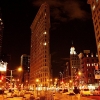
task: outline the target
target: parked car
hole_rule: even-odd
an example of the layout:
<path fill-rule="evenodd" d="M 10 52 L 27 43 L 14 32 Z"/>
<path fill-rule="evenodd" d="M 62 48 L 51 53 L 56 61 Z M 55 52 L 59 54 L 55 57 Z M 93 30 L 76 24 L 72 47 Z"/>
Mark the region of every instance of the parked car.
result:
<path fill-rule="evenodd" d="M 85 96 L 92 95 L 91 91 L 88 89 L 84 89 L 80 91 L 80 95 L 83 96 Z"/>

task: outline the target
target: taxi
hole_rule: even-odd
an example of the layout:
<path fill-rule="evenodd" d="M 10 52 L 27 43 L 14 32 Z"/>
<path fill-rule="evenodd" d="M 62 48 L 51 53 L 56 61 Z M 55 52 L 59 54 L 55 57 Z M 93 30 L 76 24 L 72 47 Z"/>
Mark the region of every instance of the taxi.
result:
<path fill-rule="evenodd" d="M 82 91 L 81 89 L 80 95 L 83 96 L 87 96 L 92 95 L 91 91 L 88 89 L 83 89 Z"/>

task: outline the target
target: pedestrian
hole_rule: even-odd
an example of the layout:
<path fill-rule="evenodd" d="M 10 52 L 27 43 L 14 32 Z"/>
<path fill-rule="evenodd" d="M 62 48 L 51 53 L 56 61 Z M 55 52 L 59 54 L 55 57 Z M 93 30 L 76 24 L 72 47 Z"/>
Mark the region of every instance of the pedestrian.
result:
<path fill-rule="evenodd" d="M 30 99 L 31 100 L 35 100 L 35 98 L 33 94 L 31 94 Z"/>

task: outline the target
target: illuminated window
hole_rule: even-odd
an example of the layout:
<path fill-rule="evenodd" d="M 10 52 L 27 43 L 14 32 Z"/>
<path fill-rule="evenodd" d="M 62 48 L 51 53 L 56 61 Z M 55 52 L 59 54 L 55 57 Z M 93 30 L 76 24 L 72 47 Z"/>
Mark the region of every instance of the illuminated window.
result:
<path fill-rule="evenodd" d="M 90 56 L 93 57 L 93 54 Z"/>
<path fill-rule="evenodd" d="M 43 45 L 47 45 L 46 41 Z"/>
<path fill-rule="evenodd" d="M 94 10 L 95 9 L 95 5 L 93 5 L 92 10 Z"/>
<path fill-rule="evenodd" d="M 88 63 L 87 66 L 89 66 Z"/>
<path fill-rule="evenodd" d="M 46 32 L 42 33 L 45 34 L 46 34 Z"/>
<path fill-rule="evenodd" d="M 98 0 L 95 1 L 98 2 Z"/>
<path fill-rule="evenodd" d="M 100 48 L 100 43 L 98 43 L 98 48 Z"/>

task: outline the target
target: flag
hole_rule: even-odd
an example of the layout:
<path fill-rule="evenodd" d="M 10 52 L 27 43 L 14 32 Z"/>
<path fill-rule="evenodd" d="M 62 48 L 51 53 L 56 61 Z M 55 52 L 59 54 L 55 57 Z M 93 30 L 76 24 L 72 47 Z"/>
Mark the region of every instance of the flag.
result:
<path fill-rule="evenodd" d="M 96 70 L 98 70 L 98 66 L 96 64 L 95 69 Z"/>

